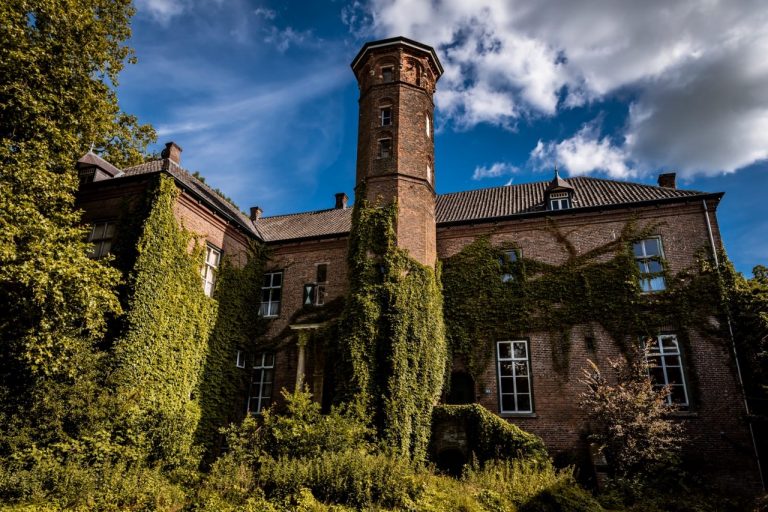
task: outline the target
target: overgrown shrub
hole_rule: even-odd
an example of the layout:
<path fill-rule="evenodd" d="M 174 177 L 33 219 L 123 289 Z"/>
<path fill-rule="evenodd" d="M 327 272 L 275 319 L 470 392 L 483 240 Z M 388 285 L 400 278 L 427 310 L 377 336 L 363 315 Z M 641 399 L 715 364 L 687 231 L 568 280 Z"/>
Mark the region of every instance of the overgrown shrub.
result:
<path fill-rule="evenodd" d="M 600 446 L 609 464 L 615 481 L 625 480 L 628 486 L 638 485 L 641 489 L 645 483 L 653 479 L 668 478 L 673 475 L 680 462 L 680 452 L 684 439 L 681 425 L 669 418 L 670 407 L 665 403 L 669 389 L 655 390 L 649 378 L 645 354 L 639 348 L 629 358 L 609 361 L 610 366 L 617 374 L 617 384 L 611 384 L 596 364 L 589 360 L 589 368 L 584 370 L 582 381 L 588 389 L 582 394 L 580 405 L 588 415 L 592 432 L 590 438 Z"/>
<path fill-rule="evenodd" d="M 433 444 L 435 428 L 442 424 L 452 422 L 461 426 L 467 433 L 468 450 L 478 462 L 482 463 L 495 459 L 530 459 L 542 462 L 549 460 L 543 441 L 539 438 L 500 418 L 477 403 L 467 405 L 440 405 L 435 407 L 433 411 Z"/>

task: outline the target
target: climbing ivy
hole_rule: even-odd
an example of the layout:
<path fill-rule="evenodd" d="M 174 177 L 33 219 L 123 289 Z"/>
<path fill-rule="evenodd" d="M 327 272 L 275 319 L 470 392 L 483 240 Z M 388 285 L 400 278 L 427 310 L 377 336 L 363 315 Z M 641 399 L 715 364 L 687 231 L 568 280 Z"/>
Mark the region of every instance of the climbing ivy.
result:
<path fill-rule="evenodd" d="M 240 350 L 246 354 L 254 354 L 256 341 L 265 329 L 265 322 L 259 314 L 262 275 L 267 256 L 266 247 L 257 243 L 252 243 L 247 252 L 247 261 L 244 266 L 239 266 L 229 258 L 224 258 L 218 276 L 214 296 L 218 303 L 218 314 L 209 340 L 202 382 L 200 388 L 201 419 L 197 432 L 197 439 L 205 447 L 208 454 L 213 455 L 218 453 L 222 440 L 218 430 L 241 417 L 243 408 L 236 409 L 235 398 L 243 395 L 249 373 L 235 366 L 236 351 Z"/>
<path fill-rule="evenodd" d="M 666 291 L 643 295 L 639 285 L 640 276 L 632 251 L 632 243 L 650 236 L 657 230 L 658 223 L 639 228 L 634 221 L 628 222 L 614 241 L 580 254 L 554 221 L 549 220 L 545 228 L 567 254 L 567 260 L 558 266 L 523 257 L 517 250 L 518 258 L 509 258 L 504 254 L 517 248 L 509 245 L 493 246 L 487 236 L 481 237 L 444 262 L 443 282 L 447 341 L 451 355 L 464 359 L 471 374 L 478 376 L 486 369 L 494 353 L 493 342 L 513 336 L 525 337 L 532 332 L 547 332 L 550 338 L 553 367 L 567 379 L 572 327 L 583 324 L 590 330 L 599 324 L 626 354 L 632 353 L 628 349 L 639 337 L 655 335 L 660 326 L 672 326 L 684 344 L 688 344 L 687 333 L 689 328 L 707 329 L 709 316 L 719 314 L 718 280 L 705 251 L 701 251 L 696 265 L 672 277 L 666 266 L 663 272 L 666 282 Z"/>
<path fill-rule="evenodd" d="M 438 399 L 441 391 L 446 360 L 439 268 L 434 270 L 411 259 L 406 251 L 396 246 L 397 204 L 375 208 L 360 200 L 354 207 L 348 259 L 350 271 L 350 291 L 341 320 L 339 353 L 345 366 L 341 381 L 342 396 L 367 408 L 383 443 L 397 453 L 421 462 L 425 457 L 430 434 L 432 408 Z"/>
<path fill-rule="evenodd" d="M 199 270 L 203 262 L 203 246 L 195 242 L 193 252 L 188 251 L 194 239 L 191 234 L 178 225 L 173 208 L 179 192 L 171 177 L 159 176 L 152 194 L 152 205 L 138 240 L 135 265 L 129 276 L 130 297 L 127 301 L 125 331 L 114 344 L 113 355 L 115 369 L 111 378 L 120 400 L 130 404 L 124 422 L 120 427 L 127 442 L 145 451 L 149 458 L 160 462 L 166 467 L 178 467 L 194 461 L 193 439 L 200 416 L 198 393 L 211 329 L 216 313 L 216 302 L 203 294 Z"/>

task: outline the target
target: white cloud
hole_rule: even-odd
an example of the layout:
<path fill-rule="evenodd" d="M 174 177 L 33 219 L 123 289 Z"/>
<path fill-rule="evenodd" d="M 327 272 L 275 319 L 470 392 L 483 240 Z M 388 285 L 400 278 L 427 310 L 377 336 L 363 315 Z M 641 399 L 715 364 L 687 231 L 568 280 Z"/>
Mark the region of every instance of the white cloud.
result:
<path fill-rule="evenodd" d="M 517 167 L 507 163 L 501 162 L 497 162 L 490 167 L 478 166 L 475 168 L 472 179 L 479 180 L 487 178 L 495 178 L 500 176 L 513 174 L 519 171 Z"/>
<path fill-rule="evenodd" d="M 556 166 L 567 169 L 570 175 L 581 175 L 590 174 L 596 171 L 604 173 L 614 179 L 627 179 L 636 175 L 637 171 L 628 164 L 629 156 L 623 149 L 612 144 L 608 137 L 599 138 L 595 127 L 591 125 L 586 125 L 576 135 L 559 143 L 539 141 L 531 153 L 531 160 L 536 168 L 550 170 Z"/>
<path fill-rule="evenodd" d="M 137 13 L 146 13 L 155 21 L 164 25 L 168 23 L 172 18 L 181 14 L 185 10 L 186 5 L 184 0 L 136 0 Z"/>
<path fill-rule="evenodd" d="M 588 161 L 600 162 L 604 171 L 616 176 L 632 172 L 626 161 L 644 162 L 643 169 L 661 166 L 678 169 L 685 175 L 730 172 L 768 156 L 768 17 L 768 4 L 763 0 L 623 0 L 509 0 L 444 0 L 429 2 L 421 0 L 369 0 L 366 14 L 345 13 L 347 21 L 364 20 L 381 37 L 403 35 L 436 46 L 445 69 L 435 100 L 442 114 L 463 130 L 484 122 L 513 129 L 522 117 L 555 116 L 564 109 L 608 99 L 618 94 L 633 101 L 621 146 L 613 145 L 609 139 L 576 135 L 553 146 L 579 169 Z"/>
<path fill-rule="evenodd" d="M 277 15 L 276 11 L 268 8 L 262 7 L 257 7 L 253 12 L 256 17 L 261 17 L 267 20 L 273 20 Z"/>

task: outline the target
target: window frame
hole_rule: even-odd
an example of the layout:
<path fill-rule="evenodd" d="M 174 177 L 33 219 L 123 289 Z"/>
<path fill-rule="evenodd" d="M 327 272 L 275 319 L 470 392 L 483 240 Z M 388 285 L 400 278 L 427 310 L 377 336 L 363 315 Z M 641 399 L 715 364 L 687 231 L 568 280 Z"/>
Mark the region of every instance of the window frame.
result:
<path fill-rule="evenodd" d="M 379 108 L 379 127 L 391 127 L 394 123 L 393 109 L 392 105 L 384 105 Z M 386 119 L 388 122 L 384 123 Z M 385 116 L 386 113 L 389 116 Z"/>
<path fill-rule="evenodd" d="M 272 395 L 274 391 L 275 375 L 275 353 L 271 351 L 264 351 L 256 354 L 253 363 L 246 407 L 246 414 L 259 415 L 272 403 Z M 265 385 L 270 385 L 268 396 L 264 391 Z M 254 396 L 254 383 L 258 387 L 257 392 Z M 256 406 L 252 409 L 252 404 L 255 398 Z M 256 384 L 256 379 L 258 371 L 258 384 Z M 267 375 L 271 376 L 269 380 L 266 379 Z M 264 403 L 265 398 L 268 402 Z"/>
<path fill-rule="evenodd" d="M 284 270 L 272 270 L 270 271 L 264 272 L 262 279 L 261 294 L 261 299 L 259 311 L 259 315 L 265 318 L 277 318 L 280 314 L 282 303 L 282 295 L 284 280 Z M 277 286 L 274 285 L 274 275 L 280 275 L 280 284 Z M 273 299 L 274 290 L 279 290 L 279 298 L 276 300 Z M 269 299 L 264 302 L 264 294 L 265 290 L 269 290 Z M 270 285 L 266 286 L 264 285 L 266 276 L 270 276 Z M 267 304 L 267 312 L 273 314 L 264 314 L 264 304 Z M 272 304 L 276 304 L 276 312 L 272 313 Z"/>
<path fill-rule="evenodd" d="M 217 247 L 207 242 L 205 249 L 205 258 L 200 272 L 202 281 L 204 294 L 208 297 L 213 297 L 218 272 L 221 262 L 223 251 Z M 209 261 L 209 257 L 212 253 L 216 255 L 216 261 L 215 265 Z"/>
<path fill-rule="evenodd" d="M 90 256 L 93 259 L 101 259 L 111 254 L 113 243 L 117 229 L 117 223 L 115 219 L 102 219 L 104 220 L 94 221 L 91 225 L 91 230 L 88 236 L 87 240 L 93 247 Z M 101 227 L 102 236 L 96 237 L 96 230 Z M 107 232 L 111 227 L 111 233 L 107 237 Z M 104 248 L 106 245 L 106 251 Z"/>
<path fill-rule="evenodd" d="M 556 211 L 570 209 L 572 208 L 572 203 L 570 194 L 567 192 L 551 192 L 548 197 L 548 209 L 551 211 Z"/>
<path fill-rule="evenodd" d="M 382 83 L 391 83 L 395 81 L 395 70 L 394 65 L 384 65 L 380 67 L 381 71 L 381 77 Z M 389 76 L 387 80 L 387 73 L 389 73 Z"/>
<path fill-rule="evenodd" d="M 523 338 L 512 339 L 496 341 L 496 370 L 498 393 L 498 406 L 499 414 L 504 416 L 519 415 L 530 415 L 534 414 L 534 400 L 533 385 L 531 371 L 531 363 L 530 340 Z M 528 386 L 528 391 L 520 393 L 517 390 L 517 380 L 520 376 L 517 375 L 517 368 L 515 363 L 524 361 L 526 370 L 526 378 Z M 508 410 L 504 408 L 504 395 L 512 395 L 514 398 L 515 410 Z M 527 394 L 529 406 L 527 410 L 521 410 L 518 404 L 518 397 Z M 513 363 L 512 368 L 512 375 L 502 376 L 502 363 L 509 362 Z M 515 357 L 515 344 L 522 344 L 525 348 L 525 358 Z M 503 385 L 504 383 L 503 378 L 510 378 L 513 385 L 513 389 L 512 393 L 505 392 Z M 501 348 L 502 344 L 509 344 L 511 357 L 501 358 Z"/>
<path fill-rule="evenodd" d="M 392 137 L 382 137 L 377 140 L 377 159 L 387 159 L 392 157 L 393 151 L 393 142 Z M 387 152 L 385 155 L 383 150 L 386 145 L 387 147 Z M 388 144 L 384 144 L 385 140 Z"/>
<path fill-rule="evenodd" d="M 242 350 L 237 350 L 236 353 L 236 359 L 235 364 L 236 368 L 240 368 L 242 369 L 246 367 L 246 361 L 245 352 Z"/>
<path fill-rule="evenodd" d="M 684 357 L 678 336 L 674 333 L 666 332 L 662 332 L 650 338 L 654 340 L 655 348 L 648 346 L 647 339 L 640 340 L 644 350 L 645 361 L 649 378 L 652 384 L 653 389 L 657 391 L 665 387 L 681 387 L 683 394 L 684 402 L 675 402 L 673 398 L 672 388 L 665 399 L 665 405 L 672 407 L 677 407 L 686 410 L 690 408 L 690 393 L 688 387 L 688 379 Z M 678 368 L 680 373 L 680 383 L 676 384 L 670 382 L 668 368 Z M 664 379 L 664 383 L 658 383 L 652 373 L 652 369 L 660 368 Z M 662 343 L 662 338 L 670 338 L 674 339 L 674 349 L 669 349 Z M 651 365 L 650 358 L 659 357 L 660 366 Z M 677 358 L 677 364 L 669 364 L 666 358 Z"/>
<path fill-rule="evenodd" d="M 665 259 L 662 239 L 661 235 L 656 235 L 632 242 L 632 252 L 635 262 L 638 266 L 639 274 L 639 279 L 638 284 L 642 293 L 645 294 L 657 293 L 666 291 L 666 276 L 664 270 L 664 263 Z M 648 256 L 646 252 L 645 242 L 649 240 L 656 240 L 658 245 L 659 253 L 657 256 Z M 648 263 L 652 261 L 657 261 L 661 269 L 659 272 L 645 272 L 639 267 L 642 262 L 648 268 Z M 643 256 L 638 256 L 635 252 L 635 246 L 641 244 Z M 657 279 L 661 280 L 661 288 L 653 288 L 653 282 Z M 646 281 L 648 285 L 648 290 L 643 286 Z"/>
<path fill-rule="evenodd" d="M 515 274 L 507 272 L 503 272 L 505 265 L 512 264 L 519 262 L 522 257 L 522 249 L 511 247 L 513 248 L 506 248 L 502 249 L 503 256 L 500 259 L 500 265 L 502 269 L 502 274 L 501 279 L 503 283 L 511 282 L 515 281 L 517 276 Z M 510 253 L 514 255 L 514 259 L 510 257 Z"/>

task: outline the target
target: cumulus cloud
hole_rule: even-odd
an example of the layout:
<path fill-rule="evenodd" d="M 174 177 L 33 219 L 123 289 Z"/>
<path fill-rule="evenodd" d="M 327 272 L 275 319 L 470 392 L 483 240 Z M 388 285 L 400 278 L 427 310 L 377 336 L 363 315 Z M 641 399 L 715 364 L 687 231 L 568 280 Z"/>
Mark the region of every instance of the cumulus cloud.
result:
<path fill-rule="evenodd" d="M 602 172 L 615 179 L 627 179 L 637 175 L 637 171 L 628 164 L 630 158 L 626 151 L 612 143 L 608 137 L 600 138 L 594 126 L 586 125 L 576 134 L 572 137 L 557 143 L 539 141 L 531 153 L 531 160 L 536 168 L 550 170 L 556 166 L 567 169 L 571 175 L 583 175 L 595 172 Z"/>
<path fill-rule="evenodd" d="M 186 6 L 184 0 L 136 0 L 136 4 L 137 12 L 147 14 L 155 21 L 161 24 L 166 24 L 174 17 L 179 15 L 184 11 Z"/>
<path fill-rule="evenodd" d="M 579 133 L 561 141 L 542 142 L 542 150 L 552 150 L 573 173 L 589 172 L 582 165 L 591 161 L 601 164 L 601 170 L 615 177 L 643 171 L 630 162 L 643 162 L 643 170 L 661 166 L 678 169 L 685 175 L 731 172 L 768 156 L 768 24 L 768 5 L 762 0 L 678 0 L 617 1 L 521 0 L 501 2 L 494 0 L 444 0 L 426 3 L 422 0 L 370 0 L 367 4 L 355 3 L 361 13 L 345 12 L 345 18 L 351 25 L 357 19 L 382 37 L 404 35 L 436 46 L 446 71 L 435 98 L 439 108 L 458 128 L 468 129 L 482 122 L 513 129 L 521 119 L 554 116 L 565 109 L 610 99 L 617 95 L 631 100 L 627 123 L 619 143 L 593 133 Z"/>
<path fill-rule="evenodd" d="M 489 167 L 477 166 L 474 171 L 472 179 L 479 180 L 487 178 L 495 178 L 500 176 L 513 174 L 518 172 L 519 168 L 510 164 L 502 162 L 497 162 Z"/>

